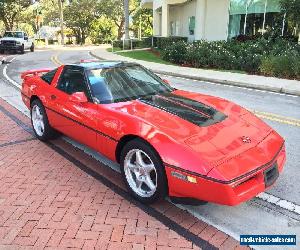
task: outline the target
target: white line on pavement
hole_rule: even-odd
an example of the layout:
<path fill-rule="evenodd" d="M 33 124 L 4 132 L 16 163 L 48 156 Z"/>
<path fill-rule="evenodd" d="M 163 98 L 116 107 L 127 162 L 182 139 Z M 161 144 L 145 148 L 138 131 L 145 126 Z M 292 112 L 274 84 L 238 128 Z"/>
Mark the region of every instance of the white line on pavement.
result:
<path fill-rule="evenodd" d="M 16 59 L 18 57 L 16 56 L 12 58 L 9 62 L 10 63 Z"/>
<path fill-rule="evenodd" d="M 282 199 L 279 198 L 270 194 L 266 193 L 262 193 L 257 196 L 257 197 L 263 200 L 275 205 L 292 212 L 296 213 L 296 214 L 300 215 L 300 206 L 292 202 Z"/>
<path fill-rule="evenodd" d="M 10 83 L 16 87 L 21 90 L 21 85 L 20 85 L 12 79 L 7 75 L 7 67 L 9 66 L 5 65 L 3 69 L 3 75 Z"/>

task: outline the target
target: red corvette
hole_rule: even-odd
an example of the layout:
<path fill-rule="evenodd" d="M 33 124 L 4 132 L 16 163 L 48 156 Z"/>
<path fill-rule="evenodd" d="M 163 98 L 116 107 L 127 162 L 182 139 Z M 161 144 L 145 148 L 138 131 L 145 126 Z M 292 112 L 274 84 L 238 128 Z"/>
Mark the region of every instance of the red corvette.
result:
<path fill-rule="evenodd" d="M 53 70 L 45 69 L 23 72 L 22 99 L 31 112 L 32 125 L 37 138 L 43 141 L 50 139 L 58 131 L 90 147 L 120 164 L 123 178 L 131 195 L 142 202 L 150 203 L 169 195 L 173 201 L 182 203 L 198 201 L 205 201 L 228 205 L 235 205 L 248 200 L 272 186 L 282 171 L 286 156 L 283 137 L 247 110 L 229 101 L 216 97 L 174 89 L 156 75 L 138 64 L 108 61 L 83 62 L 77 64 L 61 66 Z"/>

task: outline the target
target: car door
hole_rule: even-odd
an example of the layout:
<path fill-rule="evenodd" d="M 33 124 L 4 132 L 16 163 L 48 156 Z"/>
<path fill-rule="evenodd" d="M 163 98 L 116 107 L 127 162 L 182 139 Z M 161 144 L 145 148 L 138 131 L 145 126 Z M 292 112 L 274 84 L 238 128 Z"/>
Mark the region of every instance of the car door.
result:
<path fill-rule="evenodd" d="M 92 101 L 89 90 L 84 71 L 81 67 L 75 66 L 65 66 L 52 92 L 49 100 L 52 113 L 52 126 L 59 131 L 81 143 L 85 144 L 94 149 L 96 149 L 97 143 L 97 139 L 96 132 L 98 120 L 97 119 L 97 106 Z M 77 92 L 84 92 L 89 101 L 85 103 L 80 103 L 70 100 L 71 95 Z"/>

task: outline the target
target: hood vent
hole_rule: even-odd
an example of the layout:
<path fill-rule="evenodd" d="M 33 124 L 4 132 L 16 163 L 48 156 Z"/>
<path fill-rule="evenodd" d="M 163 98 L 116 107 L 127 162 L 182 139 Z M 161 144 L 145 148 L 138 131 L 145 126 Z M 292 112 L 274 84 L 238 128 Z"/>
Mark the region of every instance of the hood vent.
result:
<path fill-rule="evenodd" d="M 140 101 L 144 103 L 152 106 L 172 114 L 177 116 L 181 118 L 198 126 L 203 127 L 209 126 L 220 122 L 224 120 L 227 116 L 221 112 L 209 106 L 197 101 L 177 95 L 170 93 L 164 93 L 166 94 L 155 95 L 141 98 Z"/>

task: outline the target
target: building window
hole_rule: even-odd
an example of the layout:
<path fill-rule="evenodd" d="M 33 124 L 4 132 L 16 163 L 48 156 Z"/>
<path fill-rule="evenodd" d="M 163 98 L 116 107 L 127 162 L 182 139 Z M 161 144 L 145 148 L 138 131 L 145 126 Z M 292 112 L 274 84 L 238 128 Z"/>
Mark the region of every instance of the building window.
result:
<path fill-rule="evenodd" d="M 188 21 L 189 25 L 189 35 L 194 35 L 195 27 L 195 16 L 191 16 L 190 18 L 189 16 L 189 23 Z"/>
<path fill-rule="evenodd" d="M 228 37 L 230 38 L 235 37 L 242 34 L 252 36 L 257 35 L 261 35 L 269 31 L 277 29 L 280 30 L 282 29 L 284 14 L 280 12 L 280 7 L 279 0 L 231 0 L 230 5 L 230 14 L 228 32 Z"/>
<path fill-rule="evenodd" d="M 171 21 L 170 24 L 170 28 L 171 26 L 170 31 L 170 35 L 173 36 L 178 36 L 179 34 L 179 28 L 180 24 L 179 21 Z"/>
<path fill-rule="evenodd" d="M 176 22 L 172 21 L 170 23 L 170 35 L 173 36 L 175 35 L 175 23 Z"/>

